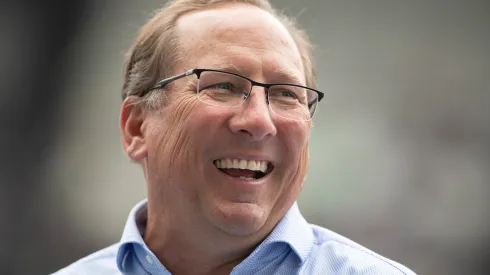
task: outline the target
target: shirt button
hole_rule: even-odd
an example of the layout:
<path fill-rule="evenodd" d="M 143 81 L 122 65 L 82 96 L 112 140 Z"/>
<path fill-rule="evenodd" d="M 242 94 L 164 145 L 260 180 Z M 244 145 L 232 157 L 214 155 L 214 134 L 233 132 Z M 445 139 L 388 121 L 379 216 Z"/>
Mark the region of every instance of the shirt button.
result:
<path fill-rule="evenodd" d="M 153 264 L 153 260 L 151 256 L 148 254 L 147 256 L 146 254 L 146 259 L 149 264 Z"/>

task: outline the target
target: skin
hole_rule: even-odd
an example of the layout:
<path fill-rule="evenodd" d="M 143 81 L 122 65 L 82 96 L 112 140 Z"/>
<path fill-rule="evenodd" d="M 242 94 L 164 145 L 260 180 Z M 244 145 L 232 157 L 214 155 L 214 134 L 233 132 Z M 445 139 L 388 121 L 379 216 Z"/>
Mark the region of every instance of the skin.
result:
<path fill-rule="evenodd" d="M 172 274 L 229 274 L 233 268 L 249 255 L 258 244 L 266 237 L 295 201 L 302 187 L 308 166 L 308 141 L 311 123 L 286 120 L 273 114 L 266 103 L 264 88 L 254 87 L 248 101 L 236 108 L 225 108 L 206 105 L 196 97 L 196 77 L 186 77 L 169 86 L 165 91 L 168 96 L 166 104 L 157 110 L 143 109 L 131 104 L 132 98 L 124 100 L 121 112 L 121 133 L 124 147 L 129 157 L 142 164 L 148 188 L 148 221 L 144 238 L 147 245 Z M 176 28 L 185 58 L 173 67 L 176 74 L 194 68 L 224 68 L 262 82 L 271 83 L 275 82 L 304 84 L 305 80 L 300 55 L 289 33 L 273 16 L 255 7 L 242 4 L 220 4 L 206 10 L 187 14 L 178 19 Z M 267 160 L 274 164 L 274 170 L 259 185 L 230 180 L 213 165 L 213 160 L 232 156 L 248 159 Z"/>

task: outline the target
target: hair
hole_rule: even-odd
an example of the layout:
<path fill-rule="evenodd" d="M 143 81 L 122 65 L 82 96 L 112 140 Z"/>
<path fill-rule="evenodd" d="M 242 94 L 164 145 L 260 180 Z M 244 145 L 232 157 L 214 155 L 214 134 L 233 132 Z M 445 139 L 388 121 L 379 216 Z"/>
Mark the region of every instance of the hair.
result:
<path fill-rule="evenodd" d="M 168 3 L 153 16 L 140 30 L 127 55 L 124 71 L 123 84 L 121 92 L 123 100 L 130 96 L 138 97 L 143 92 L 152 88 L 157 81 L 171 76 L 174 63 L 180 59 L 179 42 L 175 29 L 176 21 L 184 14 L 204 9 L 213 4 L 228 2 L 250 4 L 268 12 L 279 20 L 290 33 L 301 55 L 307 86 L 315 88 L 316 84 L 315 72 L 312 55 L 312 45 L 305 31 L 299 28 L 293 19 L 275 10 L 267 0 L 176 0 Z M 137 103 L 144 103 L 148 108 L 159 106 L 162 93 L 149 93 L 143 98 L 139 98 Z"/>

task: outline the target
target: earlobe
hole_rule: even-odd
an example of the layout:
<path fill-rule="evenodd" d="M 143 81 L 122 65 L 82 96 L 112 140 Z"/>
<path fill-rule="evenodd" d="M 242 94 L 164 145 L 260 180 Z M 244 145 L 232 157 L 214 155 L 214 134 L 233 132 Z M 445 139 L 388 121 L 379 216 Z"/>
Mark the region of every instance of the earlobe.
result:
<path fill-rule="evenodd" d="M 120 119 L 120 129 L 123 146 L 126 152 L 130 158 L 134 161 L 140 161 L 146 157 L 147 153 L 147 148 L 143 131 L 144 113 L 143 109 L 137 104 L 134 104 L 134 97 L 129 97 L 124 100 L 121 108 Z"/>

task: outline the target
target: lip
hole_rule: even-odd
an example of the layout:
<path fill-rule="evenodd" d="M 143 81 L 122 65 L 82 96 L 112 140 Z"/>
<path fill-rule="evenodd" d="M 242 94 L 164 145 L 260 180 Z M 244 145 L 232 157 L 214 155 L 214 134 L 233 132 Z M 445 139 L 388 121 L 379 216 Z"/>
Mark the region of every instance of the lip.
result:
<path fill-rule="evenodd" d="M 212 163 L 211 164 L 211 165 L 215 172 L 223 177 L 228 181 L 230 181 L 234 184 L 240 186 L 259 186 L 263 185 L 274 171 L 274 169 L 261 178 L 253 180 L 244 180 L 239 178 L 233 177 L 221 171 Z"/>
<path fill-rule="evenodd" d="M 248 186 L 259 186 L 264 185 L 272 173 L 272 171 L 263 177 L 259 179 L 253 180 L 244 180 L 239 178 L 233 177 L 225 173 L 221 172 L 218 168 L 214 167 L 217 173 L 218 173 L 224 177 L 228 180 L 237 185 Z"/>

